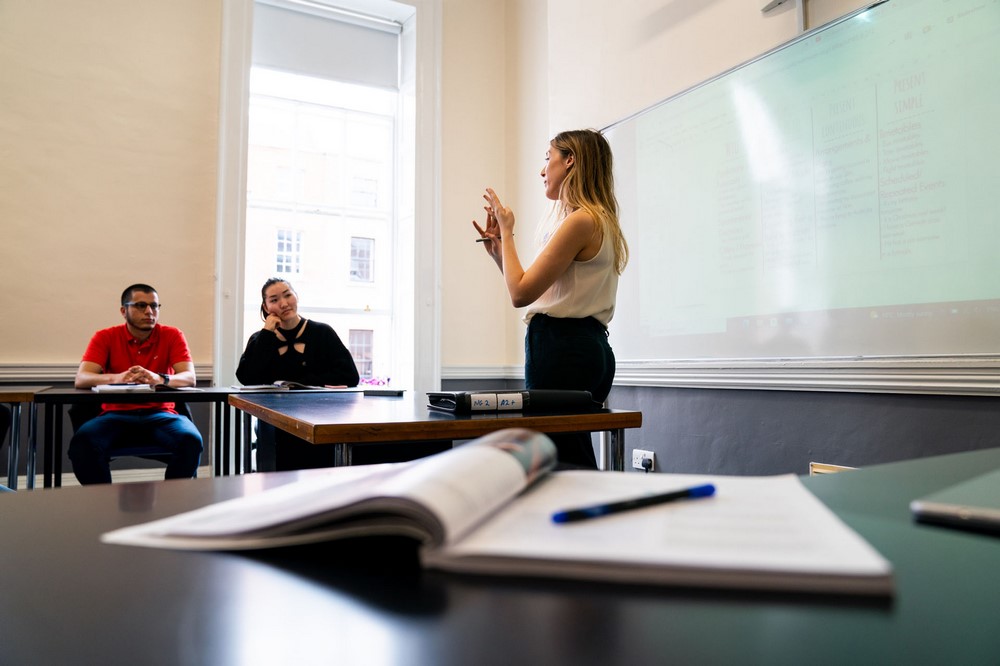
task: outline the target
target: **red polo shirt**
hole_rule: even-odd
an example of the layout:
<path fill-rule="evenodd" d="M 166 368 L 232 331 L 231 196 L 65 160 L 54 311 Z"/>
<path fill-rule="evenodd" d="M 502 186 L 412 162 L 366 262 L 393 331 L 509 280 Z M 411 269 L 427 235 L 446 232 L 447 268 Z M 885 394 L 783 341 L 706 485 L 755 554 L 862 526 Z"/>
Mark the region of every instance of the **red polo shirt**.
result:
<path fill-rule="evenodd" d="M 129 333 L 127 325 L 123 324 L 97 331 L 90 341 L 81 360 L 97 364 L 106 373 L 121 373 L 136 364 L 154 372 L 172 375 L 174 363 L 193 361 L 184 335 L 178 328 L 156 324 L 147 340 L 139 341 Z M 175 413 L 173 403 L 139 403 L 117 404 L 110 403 L 101 405 L 105 411 L 158 408 Z"/>

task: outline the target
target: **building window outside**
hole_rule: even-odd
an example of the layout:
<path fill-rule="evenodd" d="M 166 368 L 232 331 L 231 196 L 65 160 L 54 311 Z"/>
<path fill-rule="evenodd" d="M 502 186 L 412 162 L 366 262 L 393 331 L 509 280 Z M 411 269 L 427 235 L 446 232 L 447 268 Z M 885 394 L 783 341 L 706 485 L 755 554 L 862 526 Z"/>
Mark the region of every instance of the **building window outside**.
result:
<path fill-rule="evenodd" d="M 373 359 L 373 330 L 350 329 L 349 334 L 349 342 L 348 347 L 354 359 L 360 376 L 365 379 L 371 379 L 373 370 L 372 357 Z"/>
<path fill-rule="evenodd" d="M 366 177 L 362 176 L 355 176 L 351 178 L 349 189 L 350 204 L 354 206 L 372 208 L 377 208 L 379 203 L 378 192 L 378 187 L 379 183 L 377 178 Z"/>
<path fill-rule="evenodd" d="M 301 248 L 302 232 L 280 229 L 277 232 L 276 255 L 276 274 L 296 274 L 300 272 L 301 262 Z"/>
<path fill-rule="evenodd" d="M 299 313 L 304 317 L 329 324 L 342 336 L 356 330 L 364 337 L 355 356 L 363 378 L 392 376 L 395 359 L 393 340 L 393 270 L 374 271 L 376 259 L 382 267 L 394 267 L 395 228 L 398 211 L 395 196 L 398 93 L 323 80 L 256 67 L 251 72 L 249 123 L 244 293 L 244 340 L 259 328 L 260 287 L 270 276 L 288 277 L 299 297 Z"/>
<path fill-rule="evenodd" d="M 350 276 L 353 281 L 369 282 L 373 281 L 373 272 L 372 268 L 374 244 L 374 239 L 357 237 L 352 237 L 351 242 L 351 261 Z"/>

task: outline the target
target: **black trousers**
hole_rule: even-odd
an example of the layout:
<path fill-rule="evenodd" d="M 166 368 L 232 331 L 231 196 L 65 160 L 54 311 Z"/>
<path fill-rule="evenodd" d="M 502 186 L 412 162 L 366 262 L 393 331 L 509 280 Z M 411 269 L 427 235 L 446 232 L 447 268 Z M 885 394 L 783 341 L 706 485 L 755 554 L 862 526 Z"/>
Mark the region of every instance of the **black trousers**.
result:
<path fill-rule="evenodd" d="M 527 389 L 589 390 L 595 401 L 602 403 L 606 400 L 611 388 L 615 372 L 615 357 L 609 343 L 607 329 L 595 318 L 556 318 L 537 313 L 530 320 L 525 340 L 525 383 Z M 551 436 L 557 447 L 559 466 L 598 469 L 589 432 Z"/>

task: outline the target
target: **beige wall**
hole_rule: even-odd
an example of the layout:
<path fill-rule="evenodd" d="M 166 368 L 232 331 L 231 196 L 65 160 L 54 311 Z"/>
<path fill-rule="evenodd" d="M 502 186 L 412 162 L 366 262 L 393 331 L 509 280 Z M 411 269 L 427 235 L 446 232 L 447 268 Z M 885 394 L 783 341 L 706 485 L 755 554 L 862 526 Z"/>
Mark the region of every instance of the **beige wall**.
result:
<path fill-rule="evenodd" d="M 482 212 L 478 194 L 487 183 L 498 189 L 517 213 L 519 249 L 525 263 L 532 257 L 533 227 L 547 210 L 538 174 L 548 139 L 560 130 L 585 127 L 602 128 L 777 46 L 798 34 L 798 18 L 794 0 L 765 15 L 760 12 L 763 0 L 631 0 L 626 4 L 595 0 L 507 0 L 450 0 L 446 5 L 444 64 L 443 200 L 445 224 L 443 326 L 447 339 L 441 352 L 445 371 L 467 365 L 518 367 L 523 363 L 523 326 L 511 306 L 492 263 L 470 251 L 463 225 Z M 807 28 L 817 26 L 867 3 L 863 0 L 811 0 L 806 6 Z M 506 39 L 499 43 L 492 29 L 502 23 Z M 496 303 L 505 309 L 504 321 L 499 321 Z M 459 228 L 460 242 L 455 242 L 453 228 Z M 505 159 L 502 172 L 496 166 L 501 156 Z"/>
<path fill-rule="evenodd" d="M 103 0 L 99 2 L 3 0 L 0 6 L 0 220 L 5 234 L 0 255 L 5 311 L 17 313 L 0 332 L 0 369 L 7 365 L 76 363 L 93 330 L 120 322 L 116 298 L 131 281 L 147 281 L 158 287 L 164 307 L 162 321 L 185 329 L 197 363 L 212 363 L 215 217 L 221 0 Z M 494 186 L 517 212 L 519 249 L 529 259 L 534 224 L 546 210 L 538 173 L 548 138 L 562 128 L 607 125 L 795 36 L 797 20 L 792 2 L 764 17 L 756 0 L 634 0 L 626 4 L 588 0 L 442 0 L 441 127 L 442 363 L 446 371 L 463 367 L 516 368 L 522 363 L 523 327 L 510 305 L 496 268 L 473 241 L 470 219 L 482 219 L 482 189 Z M 862 4 L 859 0 L 810 0 L 809 24 L 823 23 Z"/>
<path fill-rule="evenodd" d="M 4 0 L 0 5 L 0 211 L 4 234 L 0 260 L 4 308 L 12 325 L 0 327 L 0 364 L 77 363 L 93 330 L 120 322 L 118 299 L 125 285 L 140 281 L 155 285 L 165 306 L 161 321 L 184 328 L 197 362 L 211 361 L 211 347 L 220 13 L 220 0 L 103 0 L 99 2 Z"/>
<path fill-rule="evenodd" d="M 604 127 L 740 64 L 798 35 L 796 0 L 791 0 L 764 15 L 760 10 L 767 0 L 633 0 L 626 4 L 592 0 L 548 0 L 548 36 L 551 133 L 572 127 Z M 815 27 L 867 3 L 863 0 L 809 0 L 806 5 L 807 28 Z"/>
<path fill-rule="evenodd" d="M 509 10 L 501 0 L 444 0 L 441 82 L 442 96 L 442 229 L 441 270 L 442 292 L 442 364 L 463 366 L 504 363 L 509 307 L 505 309 L 506 294 L 496 266 L 473 240 L 477 237 L 470 220 L 483 221 L 482 194 L 487 185 L 502 193 L 508 191 L 504 167 L 507 161 L 508 131 L 505 110 L 508 43 L 506 37 Z"/>
<path fill-rule="evenodd" d="M 442 74 L 442 208 L 443 212 L 442 247 L 442 365 L 453 370 L 464 367 L 517 368 L 523 364 L 524 327 L 511 304 L 497 267 L 474 240 L 476 235 L 470 220 L 484 221 L 482 193 L 489 186 L 514 207 L 518 226 L 515 236 L 522 259 L 527 262 L 533 254 L 532 229 L 546 210 L 539 174 L 548 139 L 547 16 L 545 3 L 533 0 L 446 0 L 444 4 L 444 35 Z"/>

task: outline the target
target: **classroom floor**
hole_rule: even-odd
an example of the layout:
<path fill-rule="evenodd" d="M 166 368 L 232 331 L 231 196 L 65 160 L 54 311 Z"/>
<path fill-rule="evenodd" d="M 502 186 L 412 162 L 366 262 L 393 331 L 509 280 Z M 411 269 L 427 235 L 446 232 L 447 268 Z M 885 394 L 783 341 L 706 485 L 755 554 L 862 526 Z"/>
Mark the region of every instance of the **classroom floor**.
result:
<path fill-rule="evenodd" d="M 134 469 L 112 470 L 112 477 L 113 483 L 122 483 L 163 480 L 163 467 L 156 468 Z M 71 469 L 63 471 L 62 482 L 62 487 L 79 486 L 78 482 Z M 212 470 L 210 466 L 205 465 L 198 468 L 198 478 L 203 478 L 212 476 Z M 18 490 L 27 488 L 26 475 L 20 475 L 18 481 Z M 37 474 L 35 487 L 39 489 L 43 488 L 43 478 L 41 474 Z"/>

